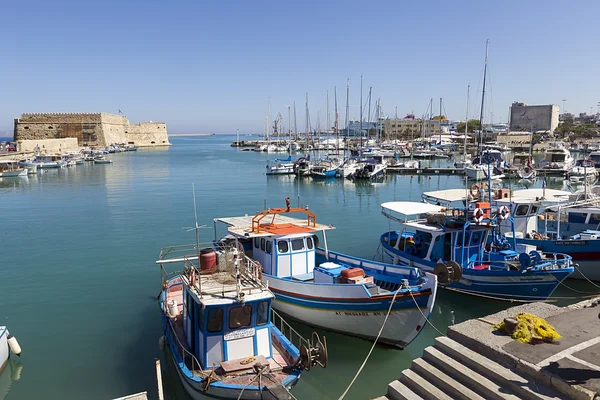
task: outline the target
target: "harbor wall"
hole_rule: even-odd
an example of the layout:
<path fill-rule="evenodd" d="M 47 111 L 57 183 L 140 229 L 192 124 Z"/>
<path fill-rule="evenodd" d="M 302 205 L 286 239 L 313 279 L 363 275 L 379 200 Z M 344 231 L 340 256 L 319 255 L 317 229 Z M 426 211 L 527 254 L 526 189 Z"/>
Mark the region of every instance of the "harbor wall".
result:
<path fill-rule="evenodd" d="M 129 143 L 140 147 L 149 146 L 169 146 L 166 124 L 161 122 L 141 122 L 137 124 L 131 124 L 125 116 L 106 113 L 25 113 L 14 120 L 14 137 L 16 141 L 29 140 L 39 140 L 75 138 L 79 146 L 105 146 L 115 143 Z"/>
<path fill-rule="evenodd" d="M 63 138 L 61 139 L 51 139 L 29 140 L 17 140 L 17 149 L 21 152 L 37 152 L 36 146 L 39 146 L 40 152 L 42 154 L 61 153 L 67 151 L 77 151 L 79 148 L 78 140 L 75 138 Z"/>

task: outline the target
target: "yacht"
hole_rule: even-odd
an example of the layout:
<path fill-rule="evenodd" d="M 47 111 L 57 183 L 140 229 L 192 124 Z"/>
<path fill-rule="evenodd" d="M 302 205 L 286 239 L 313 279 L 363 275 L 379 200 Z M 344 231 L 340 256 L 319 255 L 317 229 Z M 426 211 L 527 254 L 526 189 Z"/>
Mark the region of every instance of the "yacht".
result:
<path fill-rule="evenodd" d="M 545 169 L 560 170 L 566 172 L 570 171 L 573 166 L 574 160 L 570 152 L 562 143 L 558 142 L 553 142 L 550 146 L 546 151 L 543 158 L 540 162 L 540 167 Z"/>

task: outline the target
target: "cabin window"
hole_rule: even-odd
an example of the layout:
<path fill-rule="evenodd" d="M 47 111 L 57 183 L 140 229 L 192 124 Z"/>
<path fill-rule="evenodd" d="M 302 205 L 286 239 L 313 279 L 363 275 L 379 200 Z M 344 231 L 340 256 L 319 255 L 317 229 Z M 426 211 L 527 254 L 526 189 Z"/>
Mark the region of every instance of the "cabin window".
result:
<path fill-rule="evenodd" d="M 267 241 L 266 244 L 266 253 L 271 254 L 272 252 L 272 241 Z"/>
<path fill-rule="evenodd" d="M 517 207 L 515 214 L 517 216 L 524 216 L 528 214 L 529 206 L 528 204 L 522 204 Z"/>
<path fill-rule="evenodd" d="M 197 319 L 197 324 L 199 329 L 202 330 L 203 330 L 204 318 L 205 315 L 203 306 L 202 305 L 198 305 L 198 311 L 197 315 L 199 316 Z"/>
<path fill-rule="evenodd" d="M 269 319 L 269 303 L 268 301 L 264 301 L 260 303 L 259 302 L 257 309 L 258 310 L 257 315 L 257 325 L 263 325 L 267 323 Z"/>
<path fill-rule="evenodd" d="M 590 218 L 589 223 L 600 223 L 600 214 L 591 214 Z"/>
<path fill-rule="evenodd" d="M 263 238 L 261 238 L 261 242 L 260 247 L 262 251 L 265 251 L 266 247 L 266 240 Z"/>
<path fill-rule="evenodd" d="M 240 328 L 250 326 L 251 322 L 252 312 L 252 305 L 246 305 L 244 306 L 234 307 L 229 310 L 229 328 L 232 329 Z"/>
<path fill-rule="evenodd" d="M 533 215 L 537 215 L 539 208 L 540 207 L 536 205 L 532 205 L 530 214 Z"/>
<path fill-rule="evenodd" d="M 319 245 L 319 237 L 315 235 L 313 235 L 312 238 L 314 242 L 315 247 L 318 247 Z"/>
<path fill-rule="evenodd" d="M 302 239 L 294 239 L 291 241 L 292 251 L 295 251 L 304 250 L 304 240 Z"/>
<path fill-rule="evenodd" d="M 223 325 L 223 310 L 220 308 L 213 308 L 209 310 L 208 315 L 207 332 L 221 332 Z"/>
<path fill-rule="evenodd" d="M 587 217 L 587 213 L 575 213 L 571 212 L 568 217 L 568 221 L 572 223 L 585 223 Z"/>
<path fill-rule="evenodd" d="M 196 304 L 192 296 L 188 293 L 187 294 L 187 314 L 189 318 L 193 321 L 194 309 L 195 308 L 194 305 Z"/>
<path fill-rule="evenodd" d="M 311 239 L 310 237 L 306 239 L 307 248 L 310 250 L 314 249 L 313 248 L 313 242 L 312 237 Z"/>
<path fill-rule="evenodd" d="M 289 249 L 289 247 L 287 241 L 283 240 L 277 242 L 278 250 L 279 253 L 287 253 Z"/>
<path fill-rule="evenodd" d="M 260 238 L 256 237 L 254 239 L 254 246 L 257 250 L 260 246 Z"/>

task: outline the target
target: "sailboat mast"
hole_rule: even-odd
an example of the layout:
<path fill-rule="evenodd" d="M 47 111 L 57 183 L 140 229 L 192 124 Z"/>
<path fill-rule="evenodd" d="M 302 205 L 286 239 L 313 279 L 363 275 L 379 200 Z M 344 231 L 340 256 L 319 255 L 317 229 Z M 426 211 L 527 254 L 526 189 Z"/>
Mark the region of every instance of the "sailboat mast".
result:
<path fill-rule="evenodd" d="M 442 117 L 442 99 L 440 96 L 440 105 L 439 122 L 439 127 L 440 131 L 439 136 L 440 146 L 442 143 L 442 131 L 441 127 Z"/>
<path fill-rule="evenodd" d="M 482 92 L 482 96 L 480 114 L 480 120 L 479 141 L 478 145 L 477 154 L 479 154 L 480 148 L 482 145 L 483 124 L 484 106 L 485 91 L 486 83 L 486 78 L 488 58 L 488 50 L 489 38 L 486 42 L 486 51 L 484 69 L 483 85 Z"/>
<path fill-rule="evenodd" d="M 467 147 L 467 141 L 468 125 L 469 105 L 470 85 L 468 85 L 467 98 L 466 115 L 466 119 L 464 137 L 463 159 L 466 163 Z"/>
<path fill-rule="evenodd" d="M 339 155 L 339 122 L 339 118 L 337 106 L 337 91 L 335 85 L 334 87 L 334 107 L 335 117 L 334 128 L 334 132 L 336 136 L 336 150 L 338 157 Z"/>
<path fill-rule="evenodd" d="M 309 118 L 308 93 L 306 93 L 306 141 L 307 147 L 308 149 L 309 137 L 310 128 L 309 123 Z"/>
<path fill-rule="evenodd" d="M 296 113 L 296 109 L 295 100 L 293 104 L 294 110 L 294 131 L 295 139 L 297 142 L 298 138 L 297 124 Z"/>
<path fill-rule="evenodd" d="M 346 136 L 346 144 L 345 148 L 349 147 L 348 139 L 349 133 L 349 79 L 348 77 L 347 84 L 346 104 L 346 118 L 345 122 Z"/>
<path fill-rule="evenodd" d="M 331 129 L 330 117 L 330 113 L 329 100 L 328 89 L 327 91 L 326 99 L 327 103 L 327 128 L 326 126 L 327 132 Z M 328 133 L 327 134 L 328 136 Z"/>
<path fill-rule="evenodd" d="M 267 140 L 270 144 L 270 98 L 269 96 L 268 104 L 267 121 L 267 131 L 266 129 L 267 136 Z"/>
<path fill-rule="evenodd" d="M 361 78 L 360 97 L 360 120 L 359 125 L 360 141 L 360 145 L 361 149 L 363 145 L 362 138 L 362 128 L 363 112 L 363 108 L 362 104 L 363 100 L 362 96 L 363 92 L 363 77 L 361 73 Z"/>

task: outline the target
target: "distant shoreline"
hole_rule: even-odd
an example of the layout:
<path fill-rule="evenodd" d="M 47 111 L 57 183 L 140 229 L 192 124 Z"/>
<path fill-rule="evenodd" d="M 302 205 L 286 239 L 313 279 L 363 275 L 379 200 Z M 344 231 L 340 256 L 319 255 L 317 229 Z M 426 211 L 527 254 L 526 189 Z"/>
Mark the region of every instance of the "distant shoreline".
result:
<path fill-rule="evenodd" d="M 203 133 L 199 134 L 168 134 L 169 137 L 181 137 L 185 136 L 190 137 L 195 136 L 193 137 L 202 136 L 215 136 L 215 134 L 213 133 Z"/>

